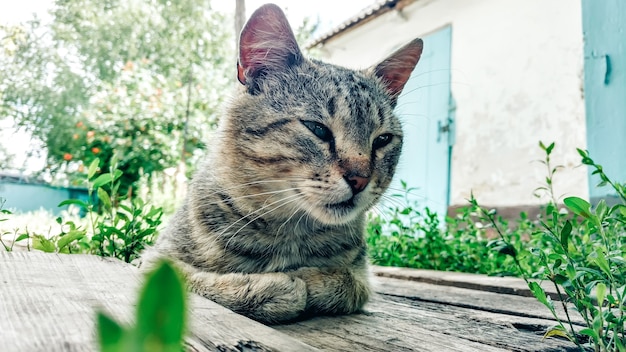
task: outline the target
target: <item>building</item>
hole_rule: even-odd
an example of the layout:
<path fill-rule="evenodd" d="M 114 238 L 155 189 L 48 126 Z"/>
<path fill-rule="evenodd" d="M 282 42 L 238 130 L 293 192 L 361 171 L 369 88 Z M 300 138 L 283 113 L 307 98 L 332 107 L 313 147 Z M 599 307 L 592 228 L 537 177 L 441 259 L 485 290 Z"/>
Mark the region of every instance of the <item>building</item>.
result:
<path fill-rule="evenodd" d="M 626 22 L 626 2 L 619 0 L 380 0 L 330 32 L 318 37 L 308 46 L 317 48 L 325 61 L 353 68 L 364 68 L 373 65 L 413 38 L 423 37 L 425 47 L 418 65 L 402 94 L 397 109 L 405 125 L 406 144 L 396 176 L 417 189 L 411 193 L 413 199 L 441 213 L 466 204 L 472 191 L 481 204 L 496 207 L 503 213 L 534 209 L 546 200 L 533 196 L 536 188 L 544 185 L 547 171 L 544 165 L 535 161 L 545 159 L 538 142 L 557 143 L 551 159 L 554 165 L 564 165 L 555 176 L 554 193 L 560 198 L 573 195 L 593 200 L 615 197 L 611 189 L 594 187 L 599 182 L 582 163 L 576 148 L 587 149 L 609 175 L 622 182 L 626 180 L 626 45 L 623 39 Z"/>

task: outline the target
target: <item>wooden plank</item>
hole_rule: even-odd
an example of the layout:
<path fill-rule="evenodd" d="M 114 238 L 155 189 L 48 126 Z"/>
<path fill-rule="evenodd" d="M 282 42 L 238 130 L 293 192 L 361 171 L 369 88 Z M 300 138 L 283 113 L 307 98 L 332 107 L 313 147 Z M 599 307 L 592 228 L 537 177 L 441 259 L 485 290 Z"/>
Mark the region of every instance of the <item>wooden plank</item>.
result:
<path fill-rule="evenodd" d="M 445 272 L 433 270 L 416 269 L 396 267 L 373 266 L 372 271 L 375 276 L 386 277 L 428 283 L 443 286 L 450 286 L 497 293 L 529 297 L 533 297 L 532 293 L 523 279 L 514 277 L 499 277 L 476 274 L 453 272 Z M 559 300 L 558 294 L 552 284 L 548 282 L 542 282 L 541 285 L 545 292 L 554 300 Z"/>
<path fill-rule="evenodd" d="M 375 290 L 379 293 L 366 307 L 367 314 L 332 317 L 319 317 L 287 325 L 268 327 L 250 320 L 197 295 L 191 295 L 191 332 L 186 342 L 189 351 L 270 351 L 312 351 L 318 349 L 332 351 L 505 351 L 558 351 L 575 350 L 569 342 L 550 339 L 542 342 L 541 335 L 546 328 L 554 324 L 546 310 L 532 298 L 450 286 L 452 282 L 462 281 L 472 287 L 481 287 L 482 276 L 449 279 L 445 286 L 379 276 L 374 279 Z M 100 307 L 128 325 L 133 319 L 133 307 L 141 276 L 135 268 L 119 261 L 92 256 L 46 254 L 38 252 L 0 253 L 0 351 L 95 351 L 94 307 Z M 401 274 L 413 278 L 432 274 L 403 268 Z M 488 286 L 497 286 L 496 278 L 489 278 Z M 438 273 L 440 277 L 449 273 Z"/>
<path fill-rule="evenodd" d="M 553 325 L 553 321 L 542 319 L 521 317 L 423 301 L 415 301 L 399 297 L 390 298 L 383 295 L 375 298 L 366 306 L 367 314 L 338 317 L 320 317 L 290 325 L 274 326 L 278 330 L 284 332 L 322 350 L 333 351 L 410 351 L 414 350 L 427 351 L 576 351 L 576 346 L 566 341 L 552 339 L 542 340 L 542 335 L 547 327 Z"/>
<path fill-rule="evenodd" d="M 388 325 L 401 326 L 408 324 L 426 326 L 433 332 L 437 332 L 447 335 L 448 339 L 456 338 L 489 346 L 513 351 L 577 351 L 577 347 L 568 341 L 553 339 L 542 339 L 542 332 L 545 331 L 545 327 L 553 325 L 553 321 L 527 318 L 517 318 L 519 325 L 501 323 L 510 319 L 500 314 L 448 305 L 402 299 L 395 301 L 384 299 L 382 304 L 378 306 L 374 314 L 384 315 Z M 535 330 L 535 326 L 541 327 L 539 334 Z"/>
<path fill-rule="evenodd" d="M 289 325 L 275 326 L 277 330 L 284 332 L 324 351 L 413 351 L 417 350 L 426 352 L 431 351 L 501 352 L 506 350 L 461 338 L 437 331 L 431 330 L 428 324 L 424 324 L 425 319 L 415 320 L 397 320 L 384 311 L 389 304 L 376 300 L 367 306 L 368 313 L 364 314 L 335 317 L 319 317 Z"/>
<path fill-rule="evenodd" d="M 575 346 L 567 341 L 552 339 L 542 341 L 542 336 L 555 322 L 547 309 L 532 297 L 501 294 L 485 291 L 436 285 L 415 281 L 410 281 L 379 276 L 373 279 L 374 288 L 379 294 L 366 306 L 367 314 L 343 317 L 320 317 L 290 325 L 279 326 L 275 328 L 322 350 L 345 351 L 359 350 L 368 351 L 400 351 L 417 349 L 423 351 L 477 351 L 502 350 L 525 351 L 553 351 L 576 350 Z M 482 275 L 465 278 L 483 279 Z M 582 318 L 578 317 L 576 322 L 582 325 Z M 412 274 L 420 275 L 421 269 Z M 404 269 L 409 272 L 414 270 Z"/>
<path fill-rule="evenodd" d="M 451 286 L 440 286 L 428 283 L 383 277 L 377 277 L 374 283 L 376 292 L 391 296 L 403 297 L 409 299 L 451 305 L 488 312 L 498 313 L 516 319 L 520 317 L 554 320 L 549 310 L 533 297 L 493 293 L 494 292 L 468 289 Z M 584 326 L 584 320 L 571 303 L 567 303 L 568 309 L 572 322 L 580 326 Z M 562 320 L 566 318 L 561 302 L 554 302 L 558 316 Z"/>
<path fill-rule="evenodd" d="M 141 276 L 136 268 L 117 260 L 85 255 L 46 254 L 39 252 L 0 252 L 0 344 L 0 351 L 96 351 L 94 319 L 96 308 L 100 307 L 123 323 L 128 324 L 133 320 L 134 305 Z M 236 314 L 208 300 L 192 294 L 190 320 L 191 332 L 187 342 L 187 349 L 194 351 L 239 351 L 244 350 L 269 351 L 315 351 L 316 349 L 273 329 Z"/>

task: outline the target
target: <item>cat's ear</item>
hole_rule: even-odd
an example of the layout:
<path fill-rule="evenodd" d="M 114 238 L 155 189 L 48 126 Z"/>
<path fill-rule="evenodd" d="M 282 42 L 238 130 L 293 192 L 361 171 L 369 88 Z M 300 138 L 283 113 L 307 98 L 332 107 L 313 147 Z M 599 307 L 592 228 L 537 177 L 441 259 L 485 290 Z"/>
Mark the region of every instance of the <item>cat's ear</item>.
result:
<path fill-rule="evenodd" d="M 298 64 L 303 60 L 303 56 L 296 41 L 294 34 L 282 10 L 274 4 L 266 4 L 257 9 L 251 16 L 242 30 L 240 37 L 239 58 L 237 66 L 238 70 L 238 80 L 245 85 L 249 79 L 253 79 L 262 73 L 267 71 L 283 69 L 288 66 Z"/>
<path fill-rule="evenodd" d="M 388 92 L 392 98 L 394 106 L 401 91 L 402 91 L 412 72 L 419 60 L 423 49 L 423 43 L 421 39 L 417 38 L 396 51 L 391 55 L 373 68 L 375 75 L 378 76 L 386 87 Z"/>

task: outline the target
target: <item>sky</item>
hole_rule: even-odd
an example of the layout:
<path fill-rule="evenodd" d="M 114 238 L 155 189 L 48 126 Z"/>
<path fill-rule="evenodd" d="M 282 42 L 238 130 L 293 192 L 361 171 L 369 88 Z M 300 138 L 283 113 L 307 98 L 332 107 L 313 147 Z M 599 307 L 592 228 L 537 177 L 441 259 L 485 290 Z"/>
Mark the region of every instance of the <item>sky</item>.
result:
<path fill-rule="evenodd" d="M 294 25 L 301 23 L 302 19 L 307 16 L 315 18 L 319 16 L 320 22 L 320 30 L 323 32 L 330 29 L 355 15 L 363 9 L 376 2 L 376 0 L 318 0 L 312 1 L 290 0 L 276 0 L 272 1 L 264 0 L 246 0 L 246 11 L 248 16 L 257 8 L 268 2 L 273 2 L 285 10 L 287 16 Z M 41 17 L 45 17 L 46 10 L 51 6 L 54 0 L 22 0 L 18 1 L 10 0 L 0 0 L 0 23 L 13 23 L 26 20 L 35 12 Z M 214 0 L 211 2 L 214 9 L 225 12 L 234 12 L 235 0 Z"/>
<path fill-rule="evenodd" d="M 376 0 L 318 0 L 312 1 L 290 0 L 246 0 L 246 12 L 248 16 L 257 8 L 268 2 L 273 2 L 283 9 L 292 25 L 296 27 L 301 24 L 303 19 L 308 16 L 319 20 L 319 26 L 316 35 L 320 35 L 332 29 L 358 13 L 363 9 L 376 2 Z M 26 159 L 26 151 L 37 147 L 32 145 L 28 134 L 13 131 L 11 121 L 0 119 L 0 143 L 6 146 L 10 154 L 14 155 L 14 166 L 24 167 L 28 170 L 42 169 L 44 161 L 36 158 Z M 49 18 L 47 11 L 55 0 L 0 0 L 0 24 L 14 24 L 31 19 L 34 13 L 44 21 Z M 235 5 L 235 0 L 212 0 L 213 9 L 227 13 L 234 13 Z"/>

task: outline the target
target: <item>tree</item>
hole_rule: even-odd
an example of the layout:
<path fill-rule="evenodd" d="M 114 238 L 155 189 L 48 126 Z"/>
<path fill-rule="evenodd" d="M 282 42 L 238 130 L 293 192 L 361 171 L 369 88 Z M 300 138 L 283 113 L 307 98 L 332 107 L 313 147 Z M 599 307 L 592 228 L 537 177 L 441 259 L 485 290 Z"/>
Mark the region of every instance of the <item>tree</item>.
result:
<path fill-rule="evenodd" d="M 0 117 L 9 118 L 43 144 L 45 149 L 31 151 L 45 156 L 48 166 L 46 171 L 64 182 L 82 181 L 84 176 L 79 172 L 96 157 L 103 161 L 102 171 L 107 173 L 112 153 L 118 153 L 118 167 L 123 173 L 122 192 L 132 189 L 141 177 L 175 167 L 185 171 L 184 165 L 194 166 L 204 147 L 208 133 L 217 123 L 221 104 L 235 84 L 235 46 L 232 17 L 213 11 L 209 0 L 55 0 L 51 23 L 43 23 L 36 19 L 20 26 L 0 28 Z M 295 32 L 302 45 L 310 37 L 317 26 L 307 19 Z M 240 15 L 245 2 L 240 1 Z"/>
<path fill-rule="evenodd" d="M 176 166 L 181 157 L 193 164 L 207 132 L 214 126 L 218 118 L 217 113 L 225 92 L 232 88 L 232 59 L 234 52 L 232 29 L 225 16 L 212 10 L 208 0 L 57 0 L 52 11 L 52 23 L 43 25 L 35 19 L 22 27 L 23 33 L 13 39 L 15 50 L 11 53 L 0 53 L 0 63 L 5 74 L 0 77 L 0 117 L 12 117 L 18 126 L 27 130 L 46 145 L 46 157 L 51 173 L 79 168 L 97 157 L 105 161 L 114 152 L 119 154 L 119 167 L 128 178 L 123 184 L 127 188 L 134 186 L 142 173 L 146 175 Z"/>

